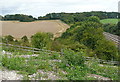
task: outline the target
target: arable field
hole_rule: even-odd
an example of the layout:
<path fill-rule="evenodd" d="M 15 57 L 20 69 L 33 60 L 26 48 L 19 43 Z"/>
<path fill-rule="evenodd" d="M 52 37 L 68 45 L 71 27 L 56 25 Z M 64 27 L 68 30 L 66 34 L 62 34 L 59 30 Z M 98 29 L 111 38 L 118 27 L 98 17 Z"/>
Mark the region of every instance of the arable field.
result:
<path fill-rule="evenodd" d="M 101 23 L 105 24 L 108 23 L 117 24 L 118 23 L 118 19 L 105 19 L 101 20 Z"/>
<path fill-rule="evenodd" d="M 60 34 L 66 30 L 68 27 L 69 29 L 69 26 L 61 21 L 59 20 L 43 20 L 41 21 L 27 22 L 12 21 L 0 21 L 0 22 L 2 25 L 2 36 L 9 35 L 11 35 L 16 38 L 20 38 L 25 35 L 29 37 L 37 32 L 50 32 L 54 34 L 54 37 L 60 36 Z"/>

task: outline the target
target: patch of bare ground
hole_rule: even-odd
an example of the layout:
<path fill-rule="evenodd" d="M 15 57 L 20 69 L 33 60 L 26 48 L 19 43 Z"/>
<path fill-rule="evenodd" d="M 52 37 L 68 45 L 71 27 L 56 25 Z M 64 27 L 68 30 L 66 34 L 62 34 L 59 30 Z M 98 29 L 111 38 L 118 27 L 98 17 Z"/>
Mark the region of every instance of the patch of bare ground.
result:
<path fill-rule="evenodd" d="M 68 78 L 63 78 L 59 76 L 56 72 L 52 71 L 50 71 L 38 70 L 38 72 L 32 75 L 30 75 L 28 76 L 30 80 L 60 80 L 64 79 L 64 80 Z"/>
<path fill-rule="evenodd" d="M 99 75 L 93 74 L 89 74 L 88 77 L 92 77 L 98 80 L 112 80 L 110 78 L 101 76 Z"/>
<path fill-rule="evenodd" d="M 2 69 L 0 69 L 0 81 L 5 80 L 22 80 L 23 76 L 19 74 L 17 74 L 17 71 L 12 71 L 14 70 L 11 71 L 4 68 Z"/>

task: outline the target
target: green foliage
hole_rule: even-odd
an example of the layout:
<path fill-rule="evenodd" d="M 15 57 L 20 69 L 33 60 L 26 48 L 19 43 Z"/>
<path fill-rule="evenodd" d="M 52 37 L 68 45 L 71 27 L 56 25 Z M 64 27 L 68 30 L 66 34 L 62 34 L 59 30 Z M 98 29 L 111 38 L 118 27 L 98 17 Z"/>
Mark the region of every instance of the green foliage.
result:
<path fill-rule="evenodd" d="M 78 22 L 85 21 L 87 17 L 94 16 L 99 17 L 101 19 L 113 18 L 117 18 L 118 16 L 118 12 L 108 12 L 96 11 L 93 11 L 89 12 L 85 12 L 77 13 L 79 12 L 75 13 L 63 13 L 65 12 L 57 13 L 50 13 L 45 16 L 41 17 L 42 16 L 38 17 L 38 20 L 46 20 L 59 19 L 68 24 L 72 24 L 76 22 Z"/>
<path fill-rule="evenodd" d="M 85 61 L 84 55 L 87 54 L 81 51 L 79 52 L 75 52 L 69 49 L 63 49 L 62 53 L 60 54 L 56 53 L 52 53 L 51 55 L 43 51 L 41 51 L 39 55 L 36 57 L 25 58 L 23 57 L 17 57 L 21 54 L 15 54 L 10 57 L 9 56 L 9 55 L 4 54 L 2 58 L 2 64 L 3 66 L 8 68 L 8 69 L 20 71 L 18 72 L 24 74 L 24 76 L 27 76 L 38 72 L 38 70 L 44 70 L 45 72 L 50 71 L 48 72 L 52 71 L 56 72 L 57 75 L 59 70 L 60 73 L 62 73 L 63 71 L 67 74 L 59 74 L 60 75 L 61 75 L 65 78 L 66 76 L 68 80 L 98 80 L 94 78 L 90 78 L 89 79 L 88 74 L 94 74 L 101 75 L 105 77 L 107 77 L 111 79 L 115 80 L 119 79 L 118 78 L 117 72 L 118 74 L 118 69 L 117 67 L 103 66 L 99 66 L 99 62 L 98 64 L 97 60 L 98 59 L 94 60 Z M 61 62 L 52 61 L 55 59 L 56 60 L 61 60 Z M 25 80 L 31 78 L 24 78 Z M 30 53 L 25 53 L 27 54 L 29 54 Z M 24 53 L 20 53 L 23 54 L 25 54 Z M 40 77 L 36 78 L 37 79 Z M 62 71 L 60 71 L 61 69 Z M 41 76 L 42 78 L 42 75 Z"/>
<path fill-rule="evenodd" d="M 25 66 L 24 61 L 25 63 L 25 58 L 18 58 L 20 57 L 13 58 L 15 57 L 8 58 L 7 56 L 3 56 L 5 57 L 1 57 L 3 58 L 2 61 L 2 65 L 7 67 L 9 69 L 16 70 L 20 70 Z"/>
<path fill-rule="evenodd" d="M 67 48 L 71 48 L 70 49 L 77 52 L 82 50 L 86 50 L 88 48 L 84 45 L 79 43 L 80 42 L 76 42 L 73 44 L 69 44 Z"/>
<path fill-rule="evenodd" d="M 31 42 L 33 46 L 33 47 L 41 49 L 43 48 L 50 49 L 51 45 L 51 40 L 49 34 L 40 32 L 39 32 L 35 34 L 31 37 Z"/>
<path fill-rule="evenodd" d="M 67 66 L 66 71 L 69 73 L 66 75 L 69 80 L 87 80 L 89 78 L 85 75 L 87 75 L 88 71 L 86 67 L 80 66 L 70 66 L 72 67 L 68 67 Z"/>
<path fill-rule="evenodd" d="M 116 47 L 114 43 L 106 40 L 104 39 L 102 40 L 98 40 L 95 46 L 96 46 L 96 47 L 95 51 L 98 57 L 102 59 L 110 60 L 114 59 L 112 60 L 117 60 L 118 59 L 118 55 L 117 52 L 118 52 Z"/>
<path fill-rule="evenodd" d="M 40 16 L 37 18 L 32 17 L 34 16 L 28 15 L 19 14 L 11 15 L 5 15 L 4 17 L 0 16 L 0 20 L 17 20 L 23 22 L 31 22 L 35 20 L 58 20 L 59 19 L 63 21 L 68 24 L 82 21 L 86 20 L 86 18 L 92 16 L 96 16 L 100 18 L 101 19 L 105 19 L 110 18 L 108 19 L 114 18 L 114 19 L 118 17 L 118 12 L 110 12 L 96 11 L 93 11 L 89 12 L 85 12 L 77 13 L 79 12 L 75 13 L 63 13 L 65 12 L 57 13 L 51 13 L 47 14 L 44 16 Z"/>
<path fill-rule="evenodd" d="M 88 66 L 88 70 L 92 73 L 90 74 L 95 74 L 99 75 L 110 78 L 110 79 L 114 80 L 118 80 L 119 79 L 118 70 L 119 72 L 119 67 L 115 66 L 107 65 L 103 65 L 98 62 L 98 60 L 93 58 L 94 59 L 92 59 L 88 61 L 87 61 L 86 65 Z"/>
<path fill-rule="evenodd" d="M 50 37 L 48 38 L 53 39 L 53 34 L 49 32 L 47 33 L 46 34 Z"/>
<path fill-rule="evenodd" d="M 10 35 L 8 35 L 3 38 L 2 39 L 3 42 L 8 43 L 12 43 L 14 41 L 14 37 Z"/>
<path fill-rule="evenodd" d="M 34 21 L 34 18 L 30 15 L 17 14 L 13 15 L 5 15 L 3 19 L 4 20 L 17 20 L 21 22 L 30 22 Z"/>
<path fill-rule="evenodd" d="M 97 40 L 102 39 L 103 38 L 103 34 L 102 34 L 103 31 L 102 30 L 101 28 L 94 28 L 94 26 L 93 27 L 91 22 L 91 26 L 88 25 L 87 27 L 86 22 L 85 25 L 82 26 L 77 28 L 77 29 L 75 29 L 76 34 L 75 34 L 74 38 L 77 41 L 87 46 L 89 48 L 95 49 L 95 44 L 96 44 Z M 88 22 L 87 24 L 89 24 Z M 93 24 L 94 25 L 94 24 Z"/>
<path fill-rule="evenodd" d="M 102 25 L 98 22 L 100 21 L 94 22 L 93 22 L 94 20 L 91 22 L 92 21 L 87 21 L 79 23 L 77 23 L 71 27 L 64 33 L 62 35 L 59 39 L 57 39 L 59 42 L 65 45 L 66 45 L 72 49 L 76 51 L 78 47 L 78 44 L 75 43 L 78 42 L 80 47 L 80 44 L 82 44 L 88 47 L 85 49 L 88 50 L 86 51 L 92 53 L 88 55 L 92 56 L 94 53 L 94 51 L 97 55 L 97 57 L 104 59 L 117 59 L 118 55 L 117 57 L 117 49 L 115 45 L 116 44 L 114 44 L 111 42 L 106 40 L 103 34 L 103 32 Z M 89 17 L 91 18 L 87 18 L 91 20 L 94 19 L 94 18 L 93 16 L 93 18 Z M 95 20 L 99 20 L 96 17 L 95 18 Z M 70 46 L 71 44 L 75 44 L 71 46 Z"/>
<path fill-rule="evenodd" d="M 117 35 L 120 36 L 120 22 L 118 22 L 117 25 Z"/>
<path fill-rule="evenodd" d="M 72 16 L 65 14 L 63 16 L 62 14 L 61 20 L 68 24 L 69 24 L 74 22 L 74 18 Z"/>
<path fill-rule="evenodd" d="M 30 46 L 29 40 L 28 40 L 27 36 L 23 36 L 21 39 L 21 45 L 24 46 Z"/>
<path fill-rule="evenodd" d="M 27 36 L 24 36 L 20 39 L 24 42 L 28 42 L 28 40 Z"/>
<path fill-rule="evenodd" d="M 2 37 L 0 37 L 0 42 L 2 42 Z"/>
<path fill-rule="evenodd" d="M 96 16 L 92 16 L 88 18 L 87 21 L 92 21 L 93 22 L 100 23 L 100 19 Z"/>
<path fill-rule="evenodd" d="M 51 50 L 54 51 L 61 51 L 62 48 L 65 48 L 65 46 L 59 42 L 57 41 L 52 41 L 52 43 Z"/>
<path fill-rule="evenodd" d="M 80 66 L 83 66 L 85 61 L 85 60 L 83 56 L 84 55 L 86 55 L 82 52 L 75 52 L 71 50 L 68 49 L 66 50 L 67 49 L 63 50 L 62 54 L 64 55 L 64 63 L 70 65 L 70 66 L 73 65 L 78 66 L 76 65 Z"/>
<path fill-rule="evenodd" d="M 105 32 L 110 32 L 108 33 L 114 34 L 120 36 L 120 30 L 119 21 L 118 24 L 105 24 L 104 23 L 103 28 Z"/>

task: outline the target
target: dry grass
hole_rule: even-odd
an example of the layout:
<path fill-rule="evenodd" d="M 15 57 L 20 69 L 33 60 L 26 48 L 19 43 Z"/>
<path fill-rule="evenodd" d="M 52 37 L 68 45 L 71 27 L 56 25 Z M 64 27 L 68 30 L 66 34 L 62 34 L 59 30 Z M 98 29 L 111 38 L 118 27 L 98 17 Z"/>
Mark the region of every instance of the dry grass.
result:
<path fill-rule="evenodd" d="M 68 25 L 64 23 L 59 20 L 43 20 L 41 21 L 27 22 L 10 21 L 0 21 L 0 24 L 2 24 L 2 29 L 0 31 L 2 30 L 2 36 L 9 35 L 11 35 L 15 37 L 16 38 L 20 38 L 25 35 L 29 37 L 37 32 L 50 32 L 54 34 L 54 37 L 56 37 L 60 36 L 62 32 L 63 32 L 68 28 L 70 27 Z"/>

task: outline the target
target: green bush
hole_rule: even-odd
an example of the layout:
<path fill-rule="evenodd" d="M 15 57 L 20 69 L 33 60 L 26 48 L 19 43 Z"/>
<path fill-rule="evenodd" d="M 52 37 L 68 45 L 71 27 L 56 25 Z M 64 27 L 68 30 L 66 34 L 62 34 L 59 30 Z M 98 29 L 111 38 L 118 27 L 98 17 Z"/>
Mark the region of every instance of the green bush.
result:
<path fill-rule="evenodd" d="M 90 16 L 92 17 L 88 17 L 87 21 L 90 21 L 100 23 L 100 19 L 96 16 Z"/>
<path fill-rule="evenodd" d="M 2 38 L 2 42 L 7 43 L 12 43 L 14 41 L 14 37 L 10 35 L 8 35 Z"/>
<path fill-rule="evenodd" d="M 35 34 L 31 37 L 31 42 L 33 47 L 41 49 L 43 48 L 50 49 L 51 47 L 51 43 L 52 41 L 49 34 L 41 32 L 39 32 Z"/>
<path fill-rule="evenodd" d="M 53 41 L 52 43 L 51 50 L 54 51 L 61 51 L 62 48 L 65 48 L 65 46 L 58 41 Z"/>
<path fill-rule="evenodd" d="M 111 60 L 111 59 L 116 60 L 118 59 L 118 55 L 117 52 L 118 52 L 117 48 L 113 42 L 109 41 L 102 39 L 104 40 L 98 40 L 95 46 L 96 46 L 95 53 L 96 51 L 97 57 L 98 57 L 102 59 Z"/>
<path fill-rule="evenodd" d="M 8 69 L 15 70 L 19 70 L 19 71 L 24 68 L 22 67 L 25 67 L 25 58 L 18 58 L 20 57 L 13 58 L 15 57 L 8 58 L 7 56 L 3 56 L 5 57 L 2 57 L 2 65 L 8 68 Z"/>
<path fill-rule="evenodd" d="M 20 41 L 22 46 L 30 46 L 29 39 L 28 40 L 27 36 L 23 36 L 21 39 L 21 41 Z"/>
<path fill-rule="evenodd" d="M 104 23 L 103 28 L 105 32 L 110 32 L 108 33 L 114 34 L 120 36 L 120 27 L 119 23 L 120 25 L 119 21 L 118 24 L 105 24 Z"/>
<path fill-rule="evenodd" d="M 31 15 L 26 15 L 20 14 L 16 14 L 14 15 L 5 15 L 3 19 L 4 20 L 17 20 L 21 22 L 31 22 L 35 20 Z"/>
<path fill-rule="evenodd" d="M 3 66 L 8 68 L 8 69 L 21 71 L 28 72 L 26 73 L 31 74 L 36 73 L 36 68 L 33 64 L 29 63 L 28 64 L 25 60 L 25 58 L 19 57 L 14 57 L 8 58 L 7 56 L 3 56 L 2 59 L 2 64 Z"/>
<path fill-rule="evenodd" d="M 88 71 L 88 68 L 81 66 L 70 66 L 72 67 L 68 67 L 67 66 L 66 71 L 69 73 L 66 75 L 69 80 L 87 80 L 88 79 L 87 75 Z"/>
<path fill-rule="evenodd" d="M 85 61 L 84 57 L 82 56 L 85 55 L 83 52 L 75 52 L 69 49 L 64 49 L 62 53 L 64 58 L 63 60 L 64 62 L 65 63 L 69 65 L 74 65 L 83 66 Z"/>

